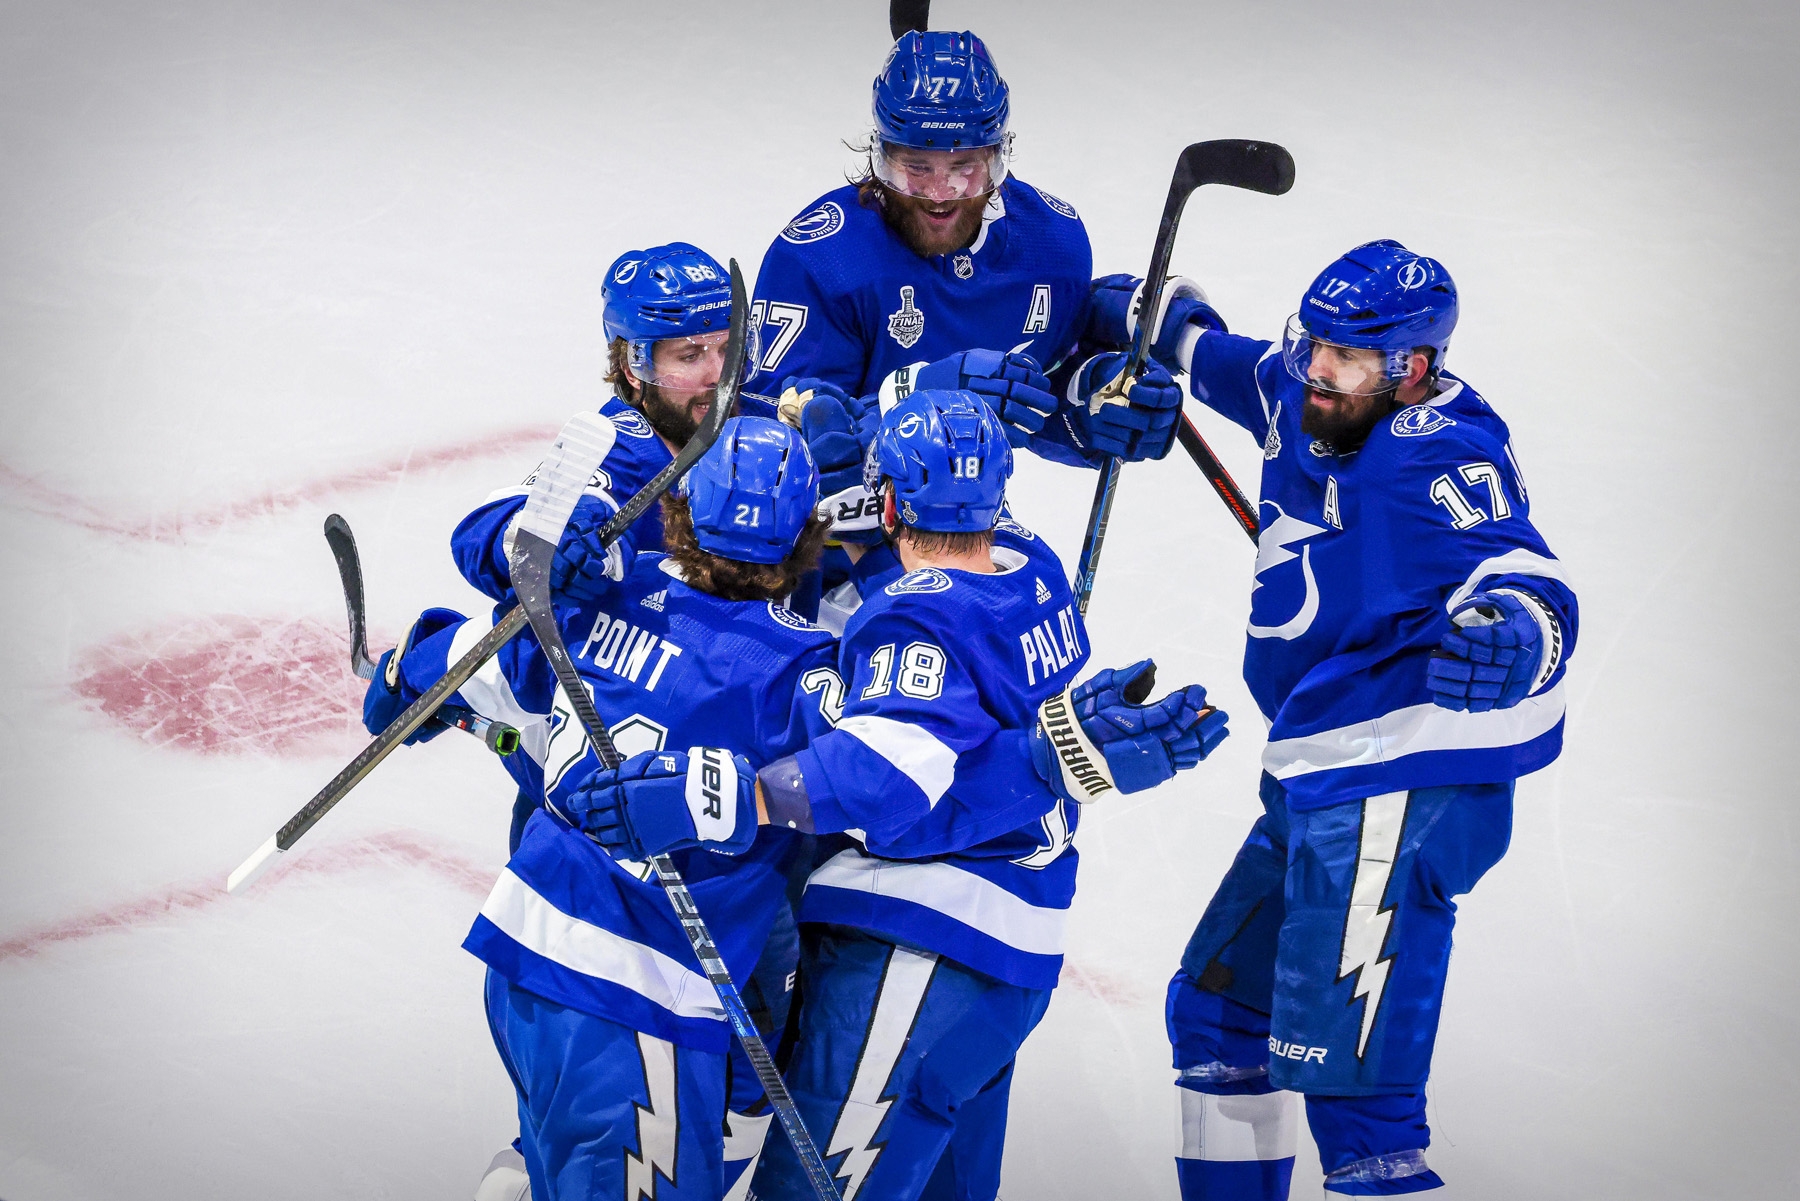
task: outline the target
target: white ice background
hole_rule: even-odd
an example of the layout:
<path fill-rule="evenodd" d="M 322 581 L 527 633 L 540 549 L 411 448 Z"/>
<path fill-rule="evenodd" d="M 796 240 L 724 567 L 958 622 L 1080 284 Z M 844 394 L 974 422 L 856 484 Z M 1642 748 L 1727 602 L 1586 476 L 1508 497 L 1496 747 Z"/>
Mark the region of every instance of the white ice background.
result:
<path fill-rule="evenodd" d="M 391 759 L 301 844 L 317 863 L 226 901 L 223 878 L 357 749 L 343 731 L 295 750 L 189 751 L 115 720 L 74 690 L 98 648 L 183 630 L 187 648 L 273 658 L 246 630 L 338 629 L 342 612 L 319 521 L 341 510 L 362 538 L 375 630 L 391 639 L 424 604 L 477 605 L 445 552 L 454 520 L 535 460 L 533 436 L 603 396 L 599 274 L 624 249 L 685 238 L 754 269 L 781 224 L 850 169 L 886 36 L 884 4 L 232 2 L 11 2 L 0 21 L 0 729 L 0 1196 L 7 1201 L 463 1197 L 512 1130 L 512 1098 L 479 1009 L 480 966 L 457 946 L 504 851 L 509 790 L 496 764 L 460 734 Z M 1464 300 L 1451 362 L 1511 421 L 1541 530 L 1571 569 L 1583 603 L 1564 758 L 1520 785 L 1513 850 L 1463 905 L 1431 1090 L 1432 1163 L 1460 1198 L 1772 1198 L 1800 1193 L 1792 1151 L 1800 1078 L 1794 753 L 1793 426 L 1797 12 L 1790 3 L 938 3 L 934 26 L 981 32 L 1012 86 L 1018 175 L 1073 202 L 1093 235 L 1096 271 L 1142 271 L 1175 152 L 1203 137 L 1268 137 L 1293 150 L 1299 182 L 1283 199 L 1208 189 L 1190 203 L 1174 266 L 1203 280 L 1235 329 L 1273 337 L 1318 268 L 1355 242 L 1390 235 L 1449 264 Z M 1178 783 L 1089 811 L 1065 982 L 1019 1062 L 1003 1191 L 1019 1198 L 1172 1197 L 1176 1120 L 1160 1000 L 1185 938 L 1253 816 L 1261 724 L 1238 675 L 1253 553 L 1181 453 L 1127 470 L 1090 619 L 1100 665 L 1154 653 L 1167 683 L 1198 678 L 1234 717 L 1234 738 Z M 1015 509 L 1073 559 L 1092 476 L 1028 460 L 1014 484 Z M 1260 463 L 1250 439 L 1209 417 L 1202 424 L 1243 481 Z M 1305 1148 L 1295 1196 L 1317 1188 Z"/>

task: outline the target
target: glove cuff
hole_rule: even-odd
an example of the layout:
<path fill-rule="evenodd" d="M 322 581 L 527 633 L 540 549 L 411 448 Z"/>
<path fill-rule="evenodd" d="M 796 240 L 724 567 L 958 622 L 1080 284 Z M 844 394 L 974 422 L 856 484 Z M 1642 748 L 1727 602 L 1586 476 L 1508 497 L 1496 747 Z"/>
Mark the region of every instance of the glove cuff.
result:
<path fill-rule="evenodd" d="M 684 795 L 697 838 L 703 843 L 714 844 L 714 848 L 733 852 L 744 842 L 739 801 L 739 772 L 733 755 L 728 749 L 696 746 L 689 749 Z"/>
<path fill-rule="evenodd" d="M 1033 758 L 1040 774 L 1064 795 L 1083 804 L 1094 801 L 1119 790 L 1106 759 L 1088 737 L 1076 716 L 1071 696 L 1072 686 L 1047 699 L 1040 705 L 1037 724 L 1032 733 Z"/>

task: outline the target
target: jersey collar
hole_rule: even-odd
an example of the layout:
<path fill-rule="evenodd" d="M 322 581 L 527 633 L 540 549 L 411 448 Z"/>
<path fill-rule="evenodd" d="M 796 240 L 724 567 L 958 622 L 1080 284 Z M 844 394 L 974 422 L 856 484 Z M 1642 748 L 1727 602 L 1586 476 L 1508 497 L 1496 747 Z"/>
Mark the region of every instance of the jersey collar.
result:
<path fill-rule="evenodd" d="M 1003 197 L 1003 190 L 1007 181 L 1003 180 L 1001 185 L 993 190 L 989 195 L 988 202 L 984 209 L 981 228 L 976 239 L 967 249 L 966 253 L 973 255 L 979 252 L 987 241 L 990 225 L 1005 216 L 1006 212 Z"/>

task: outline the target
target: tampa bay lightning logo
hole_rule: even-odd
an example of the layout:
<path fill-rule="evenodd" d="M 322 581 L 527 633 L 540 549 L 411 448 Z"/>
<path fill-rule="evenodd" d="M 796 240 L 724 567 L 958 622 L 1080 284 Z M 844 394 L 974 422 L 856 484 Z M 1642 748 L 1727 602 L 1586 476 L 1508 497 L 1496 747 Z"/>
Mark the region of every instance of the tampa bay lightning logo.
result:
<path fill-rule="evenodd" d="M 641 260 L 627 260 L 619 265 L 613 275 L 613 282 L 617 284 L 624 284 L 633 279 L 640 265 Z"/>
<path fill-rule="evenodd" d="M 1069 203 L 1054 195 L 1034 186 L 1034 189 L 1047 206 L 1060 215 L 1070 220 L 1080 220 L 1077 211 Z"/>
<path fill-rule="evenodd" d="M 1263 500 L 1262 505 L 1275 510 L 1276 520 L 1264 525 L 1259 536 L 1252 600 L 1253 617 L 1247 629 L 1250 638 L 1292 640 L 1304 635 L 1316 619 L 1320 605 L 1320 592 L 1310 561 L 1310 545 L 1304 544 L 1313 537 L 1326 532 L 1325 528 L 1288 515 L 1273 501 Z M 1260 600 L 1266 603 L 1277 595 L 1291 595 L 1290 572 L 1271 579 L 1264 576 L 1297 558 L 1299 562 L 1303 596 L 1293 616 L 1272 624 L 1260 624 L 1255 620 Z M 1267 585 L 1276 585 L 1276 590 L 1260 598 L 1256 595 Z M 1298 556 L 1289 547 L 1297 543 L 1303 544 Z"/>
<path fill-rule="evenodd" d="M 644 416 L 636 410 L 627 408 L 623 411 L 610 415 L 615 428 L 628 435 L 640 438 L 648 438 L 653 436 L 653 431 Z"/>
<path fill-rule="evenodd" d="M 771 600 L 768 604 L 769 615 L 779 624 L 800 631 L 813 631 L 821 628 L 783 605 Z"/>
<path fill-rule="evenodd" d="M 1415 260 L 1408 263 L 1399 270 L 1397 280 L 1403 290 L 1410 290 L 1418 287 L 1426 283 L 1429 276 L 1428 270 L 1420 261 Z"/>
<path fill-rule="evenodd" d="M 1415 405 L 1397 412 L 1390 423 L 1394 435 L 1400 437 L 1414 437 L 1428 435 L 1442 428 L 1455 425 L 1454 421 L 1428 405 Z"/>
<path fill-rule="evenodd" d="M 889 595 L 921 594 L 938 593 L 948 590 L 954 584 L 949 576 L 941 570 L 933 568 L 923 568 L 908 573 L 887 586 L 884 590 Z"/>
<path fill-rule="evenodd" d="M 795 218 L 780 234 L 781 238 L 795 244 L 802 244 L 827 238 L 843 228 L 846 216 L 840 205 L 832 201 L 828 201 Z"/>
<path fill-rule="evenodd" d="M 1028 529 L 1010 517 L 1004 515 L 997 518 L 993 528 L 997 530 L 1003 530 L 1027 541 L 1035 541 L 1035 535 Z"/>

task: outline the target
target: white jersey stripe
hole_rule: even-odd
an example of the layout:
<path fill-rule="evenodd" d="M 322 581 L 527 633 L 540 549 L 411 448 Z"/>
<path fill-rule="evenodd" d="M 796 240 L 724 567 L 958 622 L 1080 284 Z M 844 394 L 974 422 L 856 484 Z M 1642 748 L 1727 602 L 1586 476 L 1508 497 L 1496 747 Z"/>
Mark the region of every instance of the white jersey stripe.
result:
<path fill-rule="evenodd" d="M 957 760 L 956 752 L 929 731 L 919 726 L 878 715 L 867 714 L 847 717 L 839 722 L 837 729 L 851 734 L 912 781 L 926 797 L 928 806 L 933 807 L 949 789 L 954 777 Z"/>
<path fill-rule="evenodd" d="M 1263 769 L 1280 781 L 1315 773 L 1388 762 L 1425 751 L 1478 750 L 1522 745 L 1551 731 L 1564 716 L 1565 682 L 1558 682 L 1554 687 L 1511 708 L 1480 713 L 1455 711 L 1430 703 L 1406 707 L 1371 720 L 1303 736 L 1269 741 L 1263 755 Z"/>
<path fill-rule="evenodd" d="M 1029 954 L 1062 955 L 1068 910 L 1035 906 L 989 880 L 943 861 L 905 862 L 868 857 L 854 850 L 844 850 L 813 872 L 807 885 L 845 889 L 911 902 L 939 912 L 1006 945 Z"/>
<path fill-rule="evenodd" d="M 1524 548 L 1515 548 L 1499 556 L 1488 559 L 1479 564 L 1463 584 L 1445 602 L 1445 612 L 1451 612 L 1477 591 L 1483 580 L 1495 576 L 1509 574 L 1529 575 L 1569 583 L 1566 573 L 1560 561 Z"/>
<path fill-rule="evenodd" d="M 569 915 L 553 906 L 510 870 L 503 870 L 480 914 L 523 947 L 574 972 L 631 989 L 680 1018 L 725 1019 L 714 990 L 705 977 L 655 949 Z"/>

